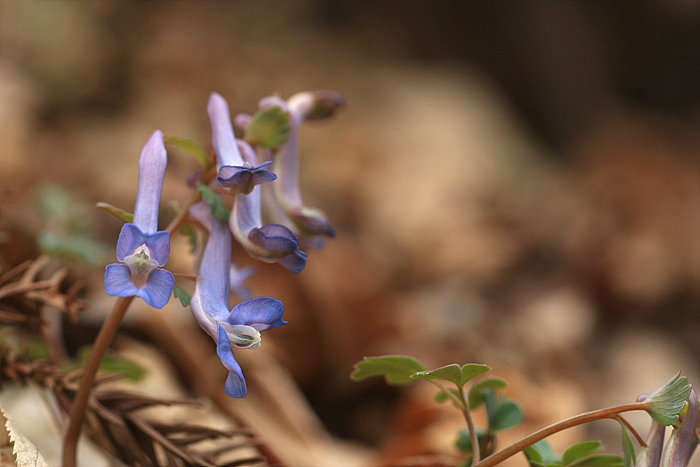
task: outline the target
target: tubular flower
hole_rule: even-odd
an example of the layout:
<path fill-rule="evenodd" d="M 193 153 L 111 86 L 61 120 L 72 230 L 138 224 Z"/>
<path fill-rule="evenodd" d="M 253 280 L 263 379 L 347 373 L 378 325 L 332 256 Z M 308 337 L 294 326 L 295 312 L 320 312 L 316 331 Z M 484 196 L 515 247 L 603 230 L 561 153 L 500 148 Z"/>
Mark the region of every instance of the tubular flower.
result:
<path fill-rule="evenodd" d="M 299 134 L 301 123 L 305 120 L 312 120 L 326 118 L 330 116 L 346 102 L 341 95 L 331 91 L 320 91 L 318 92 L 304 92 L 293 95 L 287 102 L 277 97 L 268 97 L 261 100 L 258 106 L 262 109 L 278 107 L 290 114 L 290 130 L 287 142 L 282 145 L 274 156 L 272 168 L 279 177 L 279 182 L 274 185 L 274 195 L 276 200 L 282 207 L 286 214 L 305 235 L 325 235 L 329 237 L 335 237 L 335 231 L 330 225 L 325 215 L 321 210 L 306 206 L 303 201 L 299 187 Z"/>
<path fill-rule="evenodd" d="M 143 148 L 139 164 L 139 178 L 137 198 L 134 214 L 133 223 L 127 223 L 123 226 L 118 239 L 116 251 L 119 263 L 111 264 L 106 267 L 104 283 L 106 291 L 109 295 L 123 297 L 138 296 L 155 308 L 161 308 L 168 302 L 175 283 L 173 273 L 160 268 L 166 264 L 170 249 L 170 233 L 166 231 L 157 231 L 157 223 L 160 198 L 167 161 L 167 154 L 164 146 L 162 133 L 157 129 Z"/>
<path fill-rule="evenodd" d="M 258 349 L 261 344 L 261 332 L 287 323 L 283 318 L 283 302 L 271 297 L 256 297 L 237 304 L 233 309 L 229 311 L 231 252 L 231 235 L 225 223 L 215 219 L 211 219 L 211 232 L 204 253 L 194 293 L 190 305 L 194 316 L 204 331 L 212 337 L 217 345 L 217 353 L 229 373 L 225 385 L 225 391 L 229 396 L 241 398 L 247 394 L 247 387 L 242 371 L 233 354 L 233 349 Z"/>
<path fill-rule="evenodd" d="M 307 255 L 299 249 L 299 241 L 295 234 L 288 228 L 280 224 L 262 224 L 260 183 L 275 180 L 276 176 L 265 168 L 270 162 L 258 165 L 255 153 L 247 143 L 235 140 L 228 107 L 224 98 L 214 92 L 209 99 L 208 110 L 212 128 L 213 145 L 217 154 L 219 169 L 218 182 L 234 194 L 233 210 L 229 222 L 232 234 L 253 258 L 270 263 L 278 263 L 295 273 L 300 272 L 305 267 Z"/>

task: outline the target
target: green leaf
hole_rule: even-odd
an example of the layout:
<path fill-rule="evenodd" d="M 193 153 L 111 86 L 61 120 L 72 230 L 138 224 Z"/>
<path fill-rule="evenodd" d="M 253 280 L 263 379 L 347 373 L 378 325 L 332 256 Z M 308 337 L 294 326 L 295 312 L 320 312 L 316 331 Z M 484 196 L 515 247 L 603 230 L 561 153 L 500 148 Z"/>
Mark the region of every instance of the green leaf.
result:
<path fill-rule="evenodd" d="M 524 416 L 521 408 L 516 402 L 508 400 L 503 401 L 498 401 L 494 414 L 489 414 L 489 429 L 493 431 L 499 431 L 509 429 L 522 423 Z"/>
<path fill-rule="evenodd" d="M 53 255 L 76 259 L 90 265 L 101 265 L 108 261 L 109 255 L 108 250 L 104 243 L 92 239 L 82 234 L 61 234 L 47 230 L 42 232 L 37 239 L 37 243 L 40 250 L 45 253 Z"/>
<path fill-rule="evenodd" d="M 460 389 L 470 380 L 491 369 L 488 365 L 474 364 L 466 364 L 461 367 L 456 364 L 450 364 L 434 370 L 417 372 L 412 378 L 416 379 L 440 380 L 454 383 Z"/>
<path fill-rule="evenodd" d="M 186 291 L 180 287 L 176 285 L 175 285 L 173 289 L 173 295 L 178 299 L 179 299 L 183 307 L 186 307 L 190 304 L 191 300 L 191 295 Z"/>
<path fill-rule="evenodd" d="M 173 136 L 169 136 L 164 139 L 165 142 L 188 152 L 206 169 L 210 168 L 210 162 L 211 160 L 208 153 L 204 149 L 204 148 L 197 143 L 189 139 L 185 139 Z"/>
<path fill-rule="evenodd" d="M 433 370 L 425 371 L 420 371 L 412 375 L 411 378 L 415 379 L 438 380 L 452 382 L 460 388 L 462 387 L 461 380 L 461 369 L 459 365 L 455 364 L 450 364 Z"/>
<path fill-rule="evenodd" d="M 195 253 L 197 246 L 197 238 L 196 231 L 190 223 L 186 223 L 181 226 L 179 232 L 187 238 L 190 245 L 190 253 Z"/>
<path fill-rule="evenodd" d="M 455 443 L 458 450 L 465 453 L 472 453 L 472 443 L 470 433 L 468 429 L 463 429 L 458 432 L 458 437 Z M 480 448 L 486 447 L 487 439 L 491 437 L 487 432 L 481 429 L 477 428 L 477 436 Z"/>
<path fill-rule="evenodd" d="M 133 214 L 118 208 L 110 204 L 102 202 L 95 203 L 95 207 L 102 209 L 112 214 L 124 222 L 129 223 L 133 223 Z"/>
<path fill-rule="evenodd" d="M 686 399 L 690 396 L 691 387 L 686 377 L 681 377 L 679 372 L 660 388 L 655 391 L 644 401 L 647 406 L 646 409 L 649 414 L 654 420 L 663 425 L 668 426 L 675 424 L 678 420 L 678 415 L 684 407 Z"/>
<path fill-rule="evenodd" d="M 202 194 L 202 198 L 212 209 L 212 215 L 217 219 L 227 222 L 230 214 L 226 206 L 220 196 L 204 183 L 199 181 L 197 186 Z"/>
<path fill-rule="evenodd" d="M 484 401 L 483 391 L 499 388 L 507 387 L 508 383 L 504 379 L 497 377 L 486 377 L 473 384 L 469 390 L 468 397 L 470 409 L 474 409 L 480 406 Z"/>
<path fill-rule="evenodd" d="M 398 385 L 403 385 L 411 382 L 411 375 L 426 368 L 417 360 L 408 356 L 380 356 L 378 357 L 366 357 L 355 365 L 353 373 L 351 375 L 351 379 L 355 381 L 359 381 L 377 376 L 383 376 L 387 384 Z"/>
<path fill-rule="evenodd" d="M 624 456 L 624 467 L 631 467 L 636 465 L 636 461 L 635 448 L 629 432 L 626 426 L 621 422 L 620 423 L 622 430 L 622 444 Z"/>
<path fill-rule="evenodd" d="M 542 467 L 548 465 L 560 465 L 559 456 L 556 456 L 550 445 L 544 440 L 542 440 L 524 449 L 523 452 L 530 463 L 531 466 Z"/>
<path fill-rule="evenodd" d="M 290 114 L 277 107 L 273 107 L 268 109 L 258 111 L 253 117 L 245 132 L 244 138 L 250 145 L 258 145 L 272 148 L 277 147 L 285 143 L 288 139 L 290 128 L 289 122 L 290 118 Z"/>
<path fill-rule="evenodd" d="M 136 363 L 130 360 L 120 357 L 108 352 L 103 358 L 98 369 L 101 371 L 113 373 L 116 372 L 122 372 L 125 374 L 125 378 L 135 382 L 142 380 L 146 374 L 146 370 Z M 79 351 L 78 358 L 81 367 L 85 367 L 90 356 L 91 351 L 91 347 L 84 347 Z"/>
<path fill-rule="evenodd" d="M 573 465 L 582 460 L 591 456 L 597 452 L 602 448 L 602 443 L 599 441 L 583 441 L 585 442 L 578 443 L 571 446 L 562 454 L 562 463 L 567 466 Z"/>
<path fill-rule="evenodd" d="M 575 464 L 576 467 L 623 467 L 625 462 L 625 461 L 622 457 L 613 455 L 596 455 L 598 456 L 593 456 L 580 462 Z"/>

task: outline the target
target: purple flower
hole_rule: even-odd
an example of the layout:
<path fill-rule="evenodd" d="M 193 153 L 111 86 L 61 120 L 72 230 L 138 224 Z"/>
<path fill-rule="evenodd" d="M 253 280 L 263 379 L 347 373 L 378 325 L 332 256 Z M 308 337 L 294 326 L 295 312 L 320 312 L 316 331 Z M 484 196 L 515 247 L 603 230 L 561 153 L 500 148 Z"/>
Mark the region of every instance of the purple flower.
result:
<path fill-rule="evenodd" d="M 289 228 L 279 224 L 263 224 L 262 215 L 261 194 L 259 184 L 273 180 L 277 177 L 265 169 L 269 162 L 258 165 L 254 150 L 245 142 L 236 140 L 233 132 L 228 105 L 224 98 L 216 93 L 212 93 L 208 105 L 208 112 L 212 127 L 213 145 L 217 154 L 218 163 L 220 168 L 218 181 L 234 194 L 233 210 L 229 222 L 231 232 L 236 239 L 253 258 L 270 263 L 278 263 L 295 273 L 300 272 L 305 267 L 307 255 L 299 249 L 299 240 Z"/>
<path fill-rule="evenodd" d="M 194 293 L 190 305 L 194 316 L 203 330 L 213 338 L 217 345 L 217 353 L 229 373 L 225 386 L 225 392 L 232 397 L 244 397 L 247 393 L 247 387 L 242 371 L 233 354 L 233 349 L 258 349 L 261 344 L 261 332 L 286 324 L 283 315 L 284 304 L 280 301 L 271 297 L 256 297 L 238 304 L 229 312 L 231 257 L 231 233 L 224 222 L 211 218 L 211 232 L 204 253 Z"/>
<path fill-rule="evenodd" d="M 273 169 L 280 179 L 273 187 L 276 201 L 281 205 L 287 216 L 298 228 L 303 234 L 311 236 L 320 235 L 335 237 L 335 231 L 330 225 L 324 213 L 319 209 L 306 206 L 303 201 L 299 187 L 299 134 L 301 123 L 305 120 L 314 120 L 328 117 L 345 104 L 342 96 L 334 92 L 328 91 L 304 92 L 293 95 L 287 102 L 278 97 L 268 97 L 261 100 L 258 106 L 262 109 L 278 107 L 290 114 L 290 124 L 291 128 L 287 142 L 282 145 L 274 156 Z M 241 118 L 241 124 L 245 124 L 245 120 Z"/>
<path fill-rule="evenodd" d="M 167 154 L 164 146 L 162 133 L 157 129 L 143 148 L 139 164 L 139 183 L 133 223 L 127 223 L 122 227 L 117 244 L 117 259 L 121 262 L 107 265 L 104 282 L 106 291 L 109 295 L 123 297 L 138 296 L 155 308 L 161 308 L 168 302 L 175 283 L 173 273 L 159 268 L 165 265 L 168 259 L 170 247 L 170 232 L 157 230 L 157 220 L 161 193 L 167 161 Z"/>

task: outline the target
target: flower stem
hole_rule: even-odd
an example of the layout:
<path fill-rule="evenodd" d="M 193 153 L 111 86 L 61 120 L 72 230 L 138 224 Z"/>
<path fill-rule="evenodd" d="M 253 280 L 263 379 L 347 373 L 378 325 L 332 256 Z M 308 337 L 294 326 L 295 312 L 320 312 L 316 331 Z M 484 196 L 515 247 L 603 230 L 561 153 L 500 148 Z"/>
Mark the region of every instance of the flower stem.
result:
<path fill-rule="evenodd" d="M 553 434 L 566 429 L 596 420 L 609 419 L 616 419 L 619 413 L 637 410 L 645 410 L 647 406 L 643 401 L 634 403 L 617 406 L 598 410 L 581 414 L 548 426 L 512 444 L 477 463 L 472 464 L 473 467 L 492 467 L 539 441 Z"/>
<path fill-rule="evenodd" d="M 81 383 L 70 408 L 68 425 L 64 434 L 62 463 L 64 467 L 75 467 L 77 459 L 77 444 L 85 412 L 93 384 L 102 359 L 107 349 L 113 340 L 121 322 L 134 298 L 135 297 L 120 297 L 116 302 L 112 311 L 101 328 L 96 340 L 82 376 Z M 184 209 L 172 220 L 167 229 L 172 234 L 180 228 L 187 219 L 189 212 L 189 208 L 201 198 L 201 193 L 195 191 Z"/>
<path fill-rule="evenodd" d="M 85 368 L 80 385 L 69 411 L 69 423 L 64 435 L 62 467 L 75 467 L 77 458 L 76 449 L 85 410 L 87 405 L 94 380 L 105 352 L 116 334 L 118 328 L 134 297 L 121 297 L 116 301 L 115 306 L 100 330 Z"/>
<path fill-rule="evenodd" d="M 459 388 L 459 393 L 462 404 L 462 410 L 469 429 L 472 446 L 472 465 L 480 463 L 480 448 L 478 440 L 478 435 L 471 414 L 471 412 L 468 400 L 465 396 L 463 388 Z"/>

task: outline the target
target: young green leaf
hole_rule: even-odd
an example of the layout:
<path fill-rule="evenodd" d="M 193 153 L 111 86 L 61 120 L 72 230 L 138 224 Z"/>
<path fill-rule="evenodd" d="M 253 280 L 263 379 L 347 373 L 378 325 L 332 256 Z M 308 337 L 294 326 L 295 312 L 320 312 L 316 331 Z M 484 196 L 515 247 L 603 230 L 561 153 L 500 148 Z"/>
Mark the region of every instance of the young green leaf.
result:
<path fill-rule="evenodd" d="M 465 453 L 472 453 L 472 442 L 470 433 L 468 429 L 464 429 L 459 431 L 457 440 L 456 440 L 455 444 L 458 450 Z M 486 447 L 487 442 L 490 436 L 487 432 L 481 429 L 477 428 L 477 438 L 479 443 L 480 449 Z"/>
<path fill-rule="evenodd" d="M 595 441 L 586 441 L 572 445 L 562 454 L 562 461 L 565 466 L 569 466 L 578 465 L 578 462 L 593 455 L 602 449 L 602 442 L 593 440 Z"/>
<path fill-rule="evenodd" d="M 460 390 L 467 382 L 491 369 L 489 366 L 480 364 L 466 364 L 461 367 L 456 364 L 450 364 L 434 370 L 419 372 L 411 377 L 417 379 L 440 380 L 454 383 Z"/>
<path fill-rule="evenodd" d="M 351 378 L 355 381 L 359 381 L 377 376 L 383 376 L 387 384 L 398 385 L 403 385 L 411 382 L 411 375 L 425 369 L 423 365 L 417 360 L 408 356 L 380 356 L 378 357 L 366 357 L 355 365 Z"/>
<path fill-rule="evenodd" d="M 102 202 L 95 203 L 95 207 L 102 209 L 112 214 L 124 222 L 129 223 L 133 222 L 133 214 L 125 211 L 114 206 L 110 204 Z"/>
<path fill-rule="evenodd" d="M 180 287 L 176 285 L 175 285 L 173 289 L 173 294 L 176 298 L 180 300 L 181 304 L 185 307 L 189 306 L 191 299 L 191 295 L 186 291 Z"/>
<path fill-rule="evenodd" d="M 459 365 L 455 364 L 450 364 L 433 370 L 419 371 L 411 376 L 412 379 L 440 380 L 454 383 L 456 385 L 460 388 L 462 387 L 461 380 L 461 369 Z"/>
<path fill-rule="evenodd" d="M 289 124 L 290 114 L 277 107 L 273 107 L 268 109 L 258 111 L 253 117 L 246 129 L 244 137 L 245 141 L 252 145 L 258 145 L 272 148 L 280 146 L 286 142 L 291 128 Z"/>
<path fill-rule="evenodd" d="M 542 440 L 524 449 L 523 452 L 532 467 L 543 467 L 557 465 L 561 465 L 559 456 L 556 456 L 550 445 L 544 440 Z"/>
<path fill-rule="evenodd" d="M 499 388 L 507 387 L 508 383 L 504 379 L 497 377 L 486 377 L 474 383 L 469 390 L 468 397 L 470 409 L 474 409 L 480 406 L 484 401 L 484 396 L 482 391 Z"/>
<path fill-rule="evenodd" d="M 204 183 L 199 181 L 197 186 L 202 194 L 202 198 L 212 209 L 212 215 L 217 219 L 228 222 L 229 218 L 229 212 L 220 196 Z"/>
<path fill-rule="evenodd" d="M 654 392 L 644 401 L 647 406 L 646 409 L 649 414 L 654 420 L 663 425 L 668 426 L 675 424 L 678 420 L 678 414 L 683 409 L 686 399 L 690 396 L 691 387 L 686 377 L 681 377 L 679 372 L 665 384 Z"/>
<path fill-rule="evenodd" d="M 524 416 L 522 410 L 518 404 L 513 401 L 507 400 L 497 401 L 495 413 L 489 414 L 489 429 L 493 431 L 499 431 L 509 429 L 522 423 Z"/>
<path fill-rule="evenodd" d="M 631 467 L 636 465 L 636 461 L 635 448 L 630 434 L 626 426 L 621 422 L 620 423 L 622 430 L 622 444 L 624 456 L 624 467 Z"/>
<path fill-rule="evenodd" d="M 451 388 L 446 389 L 447 392 L 443 391 L 439 391 L 435 396 L 435 400 L 439 403 L 443 403 L 450 399 L 454 402 L 454 398 L 459 399 L 460 395 L 458 390 Z M 449 396 L 448 393 L 452 394 L 453 398 Z"/>
<path fill-rule="evenodd" d="M 208 153 L 204 149 L 204 148 L 194 141 L 173 136 L 164 138 L 164 142 L 177 147 L 189 153 L 207 170 L 210 166 L 210 158 Z"/>

